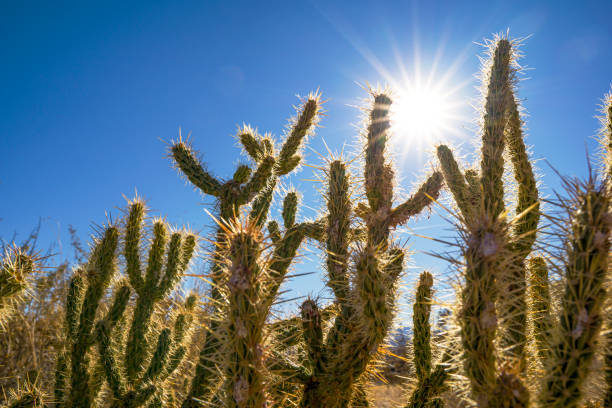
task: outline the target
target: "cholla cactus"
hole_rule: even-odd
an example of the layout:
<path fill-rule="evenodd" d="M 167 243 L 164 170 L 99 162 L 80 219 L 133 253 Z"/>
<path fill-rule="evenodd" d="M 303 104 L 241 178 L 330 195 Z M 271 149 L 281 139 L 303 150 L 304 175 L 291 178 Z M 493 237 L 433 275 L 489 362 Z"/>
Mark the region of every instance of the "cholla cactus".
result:
<path fill-rule="evenodd" d="M 175 287 L 193 255 L 197 244 L 195 234 L 176 232 L 169 235 L 165 223 L 160 220 L 154 221 L 150 249 L 144 277 L 141 258 L 141 242 L 146 209 L 142 201 L 136 200 L 130 203 L 126 223 L 124 253 L 127 278 L 116 283 L 112 300 L 104 316 L 100 317 L 99 307 L 105 302 L 105 293 L 118 271 L 119 228 L 113 225 L 106 228 L 101 238 L 96 241 L 88 263 L 76 271 L 70 283 L 66 306 L 66 351 L 58 354 L 55 390 L 55 406 L 84 407 L 96 406 L 96 400 L 105 379 L 113 395 L 113 407 L 139 407 L 156 400 L 163 401 L 162 383 L 177 369 L 185 354 L 187 333 L 196 301 L 194 294 L 188 297 L 182 312 L 177 315 L 172 329 L 167 327 L 158 331 L 155 348 L 149 344 L 155 332 L 152 328 L 155 305 L 166 298 Z M 132 290 L 138 295 L 133 310 L 129 334 L 126 339 L 122 333 Z M 97 343 L 99 361 L 94 364 L 91 347 Z"/>
<path fill-rule="evenodd" d="M 548 268 L 545 259 L 541 257 L 533 257 L 528 261 L 529 281 L 528 287 L 529 291 L 528 299 L 530 300 L 529 309 L 531 318 L 534 340 L 539 359 L 543 365 L 546 361 L 549 355 L 551 330 L 553 326 L 551 315 L 551 298 L 549 284 Z"/>
<path fill-rule="evenodd" d="M 602 124 L 600 142 L 603 148 L 604 176 L 610 190 L 612 190 L 612 90 L 604 97 L 602 113 L 603 113 L 601 120 Z M 608 406 L 612 405 L 612 332 L 609 332 L 606 340 L 608 349 L 604 356 L 606 389 L 604 399 L 604 406 Z M 608 325 L 612 325 L 612 320 L 608 318 Z"/>
<path fill-rule="evenodd" d="M 510 228 L 504 229 L 507 236 L 504 240 L 510 251 L 506 253 L 513 258 L 504 269 L 497 269 L 495 280 L 500 292 L 496 302 L 501 325 L 501 343 L 507 358 L 517 361 L 523 367 L 523 352 L 526 340 L 526 273 L 525 260 L 531 251 L 535 240 L 539 217 L 539 200 L 535 177 L 523 140 L 522 125 L 518 104 L 513 92 L 516 71 L 514 43 L 505 38 L 499 38 L 490 44 L 491 57 L 486 65 L 484 90 L 485 98 L 482 126 L 482 140 L 480 174 L 470 170 L 462 173 L 449 148 L 443 145 L 438 147 L 438 155 L 447 185 L 452 193 L 463 219 L 467 224 L 482 222 L 477 219 L 483 216 L 490 218 L 489 223 L 495 223 L 505 212 L 503 174 L 505 149 L 511 161 L 518 190 L 516 198 L 516 217 Z"/>
<path fill-rule="evenodd" d="M 163 401 L 164 396 L 163 383 L 179 367 L 186 350 L 186 333 L 189 327 L 190 316 L 196 304 L 197 298 L 193 295 L 188 296 L 182 312 L 177 315 L 172 327 L 163 328 L 154 336 L 153 322 L 155 305 L 166 298 L 175 287 L 194 254 L 197 244 L 197 237 L 190 233 L 175 232 L 170 235 L 164 222 L 158 219 L 153 221 L 152 236 L 146 268 L 142 266 L 140 250 L 144 218 L 146 212 L 144 204 L 139 199 L 130 203 L 126 224 L 124 256 L 126 263 L 126 272 L 130 284 L 137 296 L 130 328 L 125 344 L 120 333 L 114 334 L 113 328 L 122 316 L 129 298 L 130 289 L 127 283 L 119 284 L 115 292 L 115 299 L 105 319 L 98 322 L 96 326 L 96 337 L 106 380 L 112 391 L 116 407 L 137 407 L 145 405 L 152 397 L 152 402 Z"/>
<path fill-rule="evenodd" d="M 570 224 L 567 228 L 565 267 L 565 288 L 562 296 L 559 320 L 552 337 L 553 341 L 550 350 L 550 358 L 546 365 L 544 380 L 538 398 L 543 407 L 576 407 L 580 401 L 582 386 L 591 368 L 591 361 L 594 356 L 603 319 L 602 315 L 604 302 L 607 294 L 605 285 L 608 277 L 608 262 L 610 246 L 610 231 L 612 224 L 610 209 L 610 196 L 606 186 L 590 180 L 583 184 L 576 182 L 571 184 L 570 188 L 574 193 L 572 201 L 566 204 L 570 210 Z"/>
<path fill-rule="evenodd" d="M 404 252 L 390 243 L 390 233 L 393 228 L 418 214 L 436 198 L 442 182 L 442 175 L 435 171 L 411 198 L 397 207 L 393 207 L 393 173 L 391 165 L 387 160 L 386 146 L 389 124 L 388 112 L 391 100 L 387 94 L 379 93 L 374 96 L 367 127 L 365 153 L 365 189 L 368 203 L 360 203 L 354 211 L 350 196 L 352 184 L 345 163 L 340 160 L 332 160 L 325 172 L 327 183 L 327 213 L 324 219 L 326 230 L 323 241 L 326 251 L 327 283 L 334 294 L 339 309 L 328 332 L 324 335 L 320 310 L 316 303 L 310 299 L 303 303 L 301 310 L 303 339 L 305 343 L 308 373 L 294 372 L 289 378 L 304 385 L 301 407 L 346 407 L 349 403 L 365 405 L 365 393 L 354 394 L 355 387 L 385 337 L 393 317 L 396 282 L 403 268 Z M 355 226 L 355 215 L 365 220 L 365 231 Z M 350 253 L 355 249 L 354 262 L 350 260 Z"/>
<path fill-rule="evenodd" d="M 427 271 L 421 274 L 417 288 L 415 304 L 413 310 L 413 338 L 414 362 L 417 380 L 417 385 L 411 395 L 407 408 L 444 407 L 443 401 L 438 396 L 442 391 L 444 384 L 448 377 L 448 373 L 443 365 L 438 365 L 432 370 L 431 336 L 430 319 L 432 296 L 433 276 Z"/>
<path fill-rule="evenodd" d="M 177 167 L 188 180 L 203 193 L 215 197 L 218 203 L 220 224 L 228 222 L 241 214 L 241 208 L 247 204 L 251 204 L 250 218 L 258 225 L 264 225 L 278 178 L 291 172 L 298 166 L 301 160 L 301 147 L 305 138 L 312 132 L 318 120 L 321 105 L 319 94 L 311 94 L 304 103 L 296 119 L 291 123 L 290 130 L 277 155 L 271 137 L 260 137 L 251 127 L 243 127 L 239 132 L 238 138 L 247 154 L 257 166 L 254 173 L 248 165 L 239 165 L 232 179 L 223 182 L 213 177 L 202 165 L 189 145 L 181 139 L 171 146 L 171 154 Z M 200 404 L 195 399 L 206 399 L 214 387 L 216 375 L 215 363 L 220 346 L 216 332 L 220 323 L 213 319 L 210 326 L 210 332 L 201 351 L 200 358 L 193 381 L 189 397 L 184 403 L 184 407 L 195 407 Z M 217 231 L 211 269 L 212 287 L 211 297 L 212 307 L 216 309 L 221 300 L 222 265 L 225 255 L 219 250 L 221 242 L 225 240 L 223 228 L 219 227 Z"/>
<path fill-rule="evenodd" d="M 0 331 L 2 331 L 3 324 L 11 314 L 12 307 L 17 300 L 23 295 L 28 286 L 28 277 L 35 271 L 37 261 L 33 256 L 29 255 L 19 248 L 15 247 L 8 247 L 0 263 Z"/>

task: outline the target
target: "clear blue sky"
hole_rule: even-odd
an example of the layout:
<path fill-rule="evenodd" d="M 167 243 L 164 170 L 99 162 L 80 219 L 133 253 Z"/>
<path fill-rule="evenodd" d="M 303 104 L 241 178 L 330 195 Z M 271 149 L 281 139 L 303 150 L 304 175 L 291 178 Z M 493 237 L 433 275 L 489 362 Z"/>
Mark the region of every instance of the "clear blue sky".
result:
<path fill-rule="evenodd" d="M 0 236 L 7 238 L 15 231 L 24 234 L 43 217 L 43 243 L 60 240 L 59 251 L 67 251 L 67 224 L 73 224 L 85 239 L 93 225 L 105 222 L 105 210 L 115 215 L 137 188 L 154 210 L 176 224 L 188 223 L 197 230 L 211 224 L 203 209 L 210 203 L 182 181 L 168 162 L 163 141 L 174 138 L 180 126 L 184 133 L 192 132 L 194 144 L 216 175 L 229 177 L 240 154 L 232 135 L 243 121 L 280 136 L 297 98 L 319 88 L 327 100 L 326 115 L 310 145 L 317 152 L 325 152 L 323 139 L 335 152 L 354 140 L 360 112 L 354 107 L 366 95 L 357 83 L 385 83 L 389 75 L 401 78 L 402 67 L 413 78 L 417 64 L 423 76 L 431 73 L 432 83 L 448 72 L 448 84 L 457 87 L 454 97 L 462 106 L 459 113 L 471 121 L 478 115 L 469 105 L 476 103 L 481 40 L 509 28 L 512 37 L 532 36 L 525 42 L 523 63 L 530 67 L 518 91 L 528 112 L 528 139 L 536 159 L 546 159 L 563 174 L 582 175 L 586 173 L 585 145 L 593 152 L 597 104 L 612 82 L 612 1 L 541 1 L 483 2 L 436 1 L 376 2 L 355 0 L 344 2 L 241 2 L 235 1 L 123 2 L 3 2 L 0 22 Z M 426 148 L 403 151 L 397 163 L 401 184 L 407 190 L 430 159 L 428 142 L 420 142 Z M 291 180 L 315 210 L 322 204 L 309 180 L 312 172 L 307 167 Z M 319 276 L 302 278 L 293 284 L 296 295 L 319 293 L 323 285 Z M 431 236 L 446 236 L 448 225 L 437 217 L 412 225 Z M 412 258 L 418 267 L 431 267 L 441 277 L 445 264 L 418 253 Z M 549 194 L 559 183 L 542 161 L 544 193 Z M 437 249 L 414 237 L 410 242 L 414 250 Z M 456 124 L 459 134 L 470 134 L 470 121 Z M 469 157 L 475 149 L 465 141 L 460 152 Z M 320 164 L 318 156 L 307 150 L 307 163 Z M 301 270 L 315 269 L 318 260 L 314 256 Z M 314 210 L 305 208 L 301 214 L 314 215 Z"/>

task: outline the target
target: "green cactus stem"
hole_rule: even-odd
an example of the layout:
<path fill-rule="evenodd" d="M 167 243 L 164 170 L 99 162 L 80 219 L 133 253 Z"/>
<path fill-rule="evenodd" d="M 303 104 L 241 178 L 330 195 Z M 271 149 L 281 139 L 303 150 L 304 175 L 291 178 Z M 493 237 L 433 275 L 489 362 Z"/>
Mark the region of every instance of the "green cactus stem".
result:
<path fill-rule="evenodd" d="M 583 386 L 590 370 L 603 320 L 603 304 L 606 297 L 605 283 L 608 277 L 611 217 L 610 210 L 610 198 L 607 188 L 590 180 L 583 185 L 577 183 L 569 185 L 575 202 L 568 234 L 565 267 L 565 290 L 561 300 L 560 317 L 550 350 L 551 359 L 546 368 L 546 372 L 538 399 L 543 406 L 554 408 L 561 407 L 577 407 L 582 395 Z"/>

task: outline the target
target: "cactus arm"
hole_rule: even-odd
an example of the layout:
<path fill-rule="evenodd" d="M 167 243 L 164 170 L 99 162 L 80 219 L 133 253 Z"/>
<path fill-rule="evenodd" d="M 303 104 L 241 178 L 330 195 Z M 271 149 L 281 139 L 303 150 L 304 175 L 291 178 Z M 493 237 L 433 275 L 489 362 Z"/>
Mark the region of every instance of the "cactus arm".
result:
<path fill-rule="evenodd" d="M 525 260 L 534 244 L 540 215 L 538 191 L 536 181 L 523 139 L 522 124 L 514 94 L 510 93 L 508 104 L 508 119 L 505 134 L 506 145 L 514 170 L 514 175 L 518 188 L 518 192 L 516 208 L 517 219 L 512 224 L 512 240 L 510 244 L 513 255 L 513 264 L 509 267 L 500 272 L 499 280 L 504 287 L 500 294 L 499 308 L 503 311 L 506 323 L 503 328 L 501 346 L 510 357 L 518 359 L 521 365 L 525 364 L 524 348 L 526 343 L 527 309 L 526 300 L 526 271 Z"/>
<path fill-rule="evenodd" d="M 153 239 L 149 250 L 145 281 L 143 291 L 139 293 L 139 297 L 145 294 L 152 296 L 156 295 L 153 292 L 158 282 L 163 266 L 164 254 L 168 238 L 168 231 L 164 221 L 159 220 L 154 223 L 153 230 Z"/>
<path fill-rule="evenodd" d="M 505 286 L 501 293 L 499 305 L 504 312 L 504 318 L 506 322 L 502 336 L 501 346 L 510 357 L 518 359 L 521 365 L 525 365 L 524 349 L 526 344 L 527 318 L 526 289 L 527 289 L 525 260 L 534 245 L 540 216 L 538 191 L 536 181 L 523 139 L 522 122 L 514 95 L 510 94 L 508 105 L 508 118 L 505 135 L 506 146 L 514 169 L 514 175 L 518 189 L 516 209 L 517 218 L 512 225 L 512 240 L 510 244 L 513 255 L 513 265 L 500 274 L 500 280 Z"/>
<path fill-rule="evenodd" d="M 582 387 L 589 372 L 594 353 L 594 346 L 602 326 L 603 303 L 606 297 L 605 283 L 608 276 L 608 262 L 610 247 L 610 202 L 609 194 L 605 188 L 590 182 L 571 193 L 577 198 L 576 208 L 572 218 L 565 269 L 566 286 L 561 303 L 561 314 L 554 343 L 551 348 L 552 361 L 547 367 L 539 398 L 541 404 L 550 408 L 576 407 L 582 395 Z"/>
<path fill-rule="evenodd" d="M 347 274 L 348 268 L 348 249 L 352 209 L 349 192 L 349 181 L 345 164 L 340 161 L 335 161 L 330 164 L 327 200 L 328 216 L 326 237 L 328 284 L 333 291 L 336 298 L 342 302 L 347 300 L 349 287 Z"/>
<path fill-rule="evenodd" d="M 424 381 L 422 385 L 418 387 L 412 394 L 406 408 L 426 408 L 430 407 L 429 403 L 435 397 L 440 394 L 449 375 L 444 367 L 439 364 Z"/>
<path fill-rule="evenodd" d="M 263 156 L 264 151 L 260 142 L 258 139 L 260 139 L 259 135 L 256 134 L 255 130 L 248 126 L 244 126 L 238 130 L 238 138 L 244 150 L 253 161 L 259 162 Z"/>
<path fill-rule="evenodd" d="M 417 379 L 422 382 L 430 375 L 431 367 L 431 348 L 430 344 L 431 338 L 431 332 L 429 323 L 431 308 L 433 277 L 429 272 L 425 271 L 420 276 L 416 294 L 416 300 L 413 309 L 413 324 L 414 336 L 413 340 L 414 354 L 414 362 Z"/>
<path fill-rule="evenodd" d="M 268 224 L 268 231 L 271 239 L 274 244 L 278 244 L 282 238 L 279 226 L 277 222 L 275 221 L 270 221 Z"/>
<path fill-rule="evenodd" d="M 179 366 L 183 360 L 187 352 L 187 348 L 183 346 L 179 346 L 169 356 L 167 365 L 165 367 L 160 380 L 164 380 L 174 373 Z"/>
<path fill-rule="evenodd" d="M 475 169 L 467 169 L 465 172 L 465 179 L 467 183 L 468 189 L 468 196 L 470 204 L 473 208 L 478 209 L 481 207 L 482 196 L 482 192 L 480 180 L 478 173 Z"/>
<path fill-rule="evenodd" d="M 252 207 L 249 216 L 250 221 L 255 223 L 261 228 L 266 222 L 268 215 L 269 209 L 273 200 L 273 196 L 277 181 L 276 178 L 272 178 L 267 186 L 261 191 L 257 195 L 254 199 L 251 206 Z"/>
<path fill-rule="evenodd" d="M 404 268 L 404 263 L 405 253 L 401 248 L 397 247 L 392 247 L 389 251 L 388 257 L 388 261 L 383 269 L 383 273 L 386 287 L 388 291 L 391 291 L 401 274 Z"/>
<path fill-rule="evenodd" d="M 303 104 L 301 111 L 295 121 L 292 125 L 291 130 L 281 148 L 275 168 L 275 173 L 280 176 L 285 175 L 293 171 L 300 161 L 299 150 L 308 133 L 312 131 L 317 122 L 320 109 L 320 105 L 319 96 L 315 94 L 309 97 L 307 101 Z"/>
<path fill-rule="evenodd" d="M 367 139 L 365 163 L 365 183 L 366 193 L 371 211 L 375 213 L 382 207 L 390 208 L 391 204 L 391 185 L 392 179 L 389 179 L 385 166 L 385 154 L 387 138 L 387 132 L 390 127 L 390 123 L 388 115 L 392 100 L 386 95 L 382 93 L 374 96 L 374 105 L 370 113 L 367 131 Z"/>
<path fill-rule="evenodd" d="M 419 214 L 425 208 L 432 204 L 434 200 L 438 198 L 443 182 L 443 174 L 437 171 L 431 175 L 412 197 L 410 197 L 407 201 L 393 209 L 389 217 L 389 225 L 392 227 L 405 223 L 409 218 Z"/>
<path fill-rule="evenodd" d="M 522 123 L 514 96 L 510 96 L 509 113 L 507 130 L 505 139 L 508 148 L 509 154 L 514 170 L 514 174 L 518 187 L 518 193 L 516 211 L 516 215 L 523 215 L 513 224 L 514 246 L 516 251 L 524 259 L 531 250 L 536 238 L 536 232 L 538 225 L 540 215 L 539 206 L 539 196 L 536 179 L 526 149 L 523 139 Z"/>
<path fill-rule="evenodd" d="M 272 174 L 275 161 L 274 157 L 270 156 L 266 156 L 259 164 L 257 168 L 248 181 L 240 190 L 240 193 L 237 199 L 237 204 L 245 204 L 249 202 L 261 191 L 265 188 Z"/>
<path fill-rule="evenodd" d="M 162 372 L 167 365 L 171 347 L 172 345 L 171 330 L 165 327 L 158 336 L 157 345 L 149 365 L 143 377 L 143 382 L 154 381 Z"/>
<path fill-rule="evenodd" d="M 57 404 L 54 406 L 61 407 L 66 394 L 66 384 L 68 377 L 68 363 L 66 357 L 66 353 L 64 349 L 58 353 L 57 357 L 55 373 L 54 394 L 54 400 Z"/>
<path fill-rule="evenodd" d="M 241 184 L 247 182 L 252 172 L 251 168 L 247 165 L 238 165 L 236 169 L 232 178 L 236 183 Z"/>
<path fill-rule="evenodd" d="M 113 347 L 111 343 L 111 333 L 112 329 L 108 321 L 100 321 L 96 327 L 96 334 L 100 356 L 100 358 L 104 371 L 106 380 L 116 399 L 120 400 L 124 397 L 126 390 L 126 385 L 119 368 Z"/>
<path fill-rule="evenodd" d="M 499 222 L 489 224 L 488 217 L 482 217 L 483 221 L 474 224 L 470 230 L 466 231 L 464 252 L 465 266 L 465 283 L 460 295 L 461 307 L 459 316 L 461 329 L 462 344 L 464 351 L 464 361 L 465 373 L 470 381 L 473 399 L 482 407 L 489 407 L 489 397 L 495 388 L 496 378 L 496 359 L 494 341 L 497 328 L 497 319 L 495 305 L 497 294 L 497 289 L 495 283 L 495 269 L 498 267 L 501 249 L 505 246 L 503 229 Z"/>
<path fill-rule="evenodd" d="M 114 328 L 118 321 L 122 318 L 127 307 L 131 291 L 127 284 L 123 284 L 115 291 L 114 298 L 110 308 L 105 316 L 104 320 L 107 321 L 110 328 Z"/>
<path fill-rule="evenodd" d="M 67 333 L 70 339 L 76 338 L 79 326 L 79 320 L 83 304 L 83 297 L 85 292 L 86 284 L 84 279 L 85 269 L 78 269 L 74 274 L 70 281 L 67 297 L 65 320 Z"/>
<path fill-rule="evenodd" d="M 90 376 L 88 370 L 89 360 L 87 352 L 92 343 L 92 328 L 98 306 L 116 268 L 116 258 L 115 254 L 118 243 L 118 229 L 113 226 L 106 228 L 102 238 L 97 242 L 86 270 L 88 285 L 84 296 L 79 319 L 79 325 L 76 337 L 72 340 L 71 369 L 70 406 L 88 408 L 93 404 L 90 386 Z"/>
<path fill-rule="evenodd" d="M 292 191 L 285 196 L 284 202 L 283 200 L 282 216 L 285 228 L 288 229 L 294 225 L 297 212 L 298 201 L 298 197 L 296 192 Z"/>
<path fill-rule="evenodd" d="M 551 299 L 549 290 L 548 269 L 544 258 L 540 257 L 533 257 L 528 261 L 529 281 L 529 289 L 530 311 L 533 330 L 533 335 L 538 356 L 543 365 L 546 363 L 549 353 L 549 347 L 552 325 L 552 321 L 550 312 L 551 306 Z"/>
<path fill-rule="evenodd" d="M 180 141 L 171 146 L 171 153 L 176 165 L 192 184 L 197 187 L 205 194 L 217 197 L 221 194 L 221 183 L 205 170 L 202 164 L 197 158 L 195 154 L 189 146 L 182 141 Z"/>
<path fill-rule="evenodd" d="M 167 252 L 166 258 L 165 272 L 155 290 L 155 297 L 157 301 L 161 300 L 167 296 L 169 291 L 174 288 L 174 287 L 180 278 L 182 271 L 182 238 L 180 233 L 173 233 L 171 237 Z"/>
<path fill-rule="evenodd" d="M 469 188 L 466 182 L 466 178 L 462 173 L 456 161 L 450 148 L 444 145 L 437 146 L 437 154 L 446 185 L 452 193 L 454 200 L 464 218 L 467 218 L 473 209 L 471 207 L 473 203 L 471 202 Z"/>
<path fill-rule="evenodd" d="M 198 245 L 198 241 L 197 236 L 189 232 L 185 238 L 184 238 L 181 252 L 182 256 L 181 265 L 180 267 L 182 272 L 186 271 L 189 267 L 189 263 L 196 253 L 196 250 Z"/>
<path fill-rule="evenodd" d="M 144 219 L 145 207 L 143 202 L 137 200 L 129 204 L 129 211 L 126 224 L 125 239 L 125 246 L 124 255 L 126 262 L 126 271 L 132 285 L 137 291 L 141 291 L 143 284 L 140 255 L 141 230 Z"/>
<path fill-rule="evenodd" d="M 301 315 L 303 335 L 307 348 L 308 358 L 312 366 L 312 376 L 317 377 L 324 372 L 326 363 L 325 359 L 325 355 L 323 351 L 323 333 L 321 323 L 320 311 L 316 303 L 312 299 L 308 299 L 301 304 Z"/>
<path fill-rule="evenodd" d="M 503 181 L 504 161 L 503 157 L 504 145 L 504 132 L 506 117 L 506 110 L 511 88 L 511 43 L 506 39 L 502 39 L 497 42 L 493 52 L 488 84 L 485 99 L 481 156 L 481 183 L 484 197 L 486 197 L 485 203 L 485 212 L 489 217 L 496 218 L 504 211 L 504 190 Z"/>

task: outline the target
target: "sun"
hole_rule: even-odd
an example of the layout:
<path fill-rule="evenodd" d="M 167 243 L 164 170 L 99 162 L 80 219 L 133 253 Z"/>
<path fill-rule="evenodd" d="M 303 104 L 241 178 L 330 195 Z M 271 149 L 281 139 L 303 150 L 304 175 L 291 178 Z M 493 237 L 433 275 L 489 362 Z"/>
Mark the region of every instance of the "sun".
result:
<path fill-rule="evenodd" d="M 394 89 L 395 99 L 391 109 L 392 127 L 394 136 L 398 142 L 410 144 L 414 143 L 422 145 L 435 143 L 447 138 L 449 133 L 453 131 L 452 127 L 454 120 L 454 102 L 452 96 L 438 87 L 417 83 L 415 84 L 408 84 L 399 89 Z"/>

